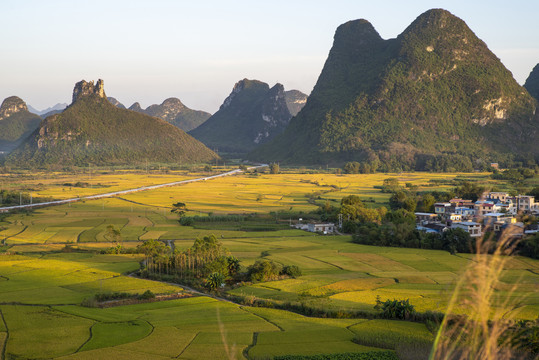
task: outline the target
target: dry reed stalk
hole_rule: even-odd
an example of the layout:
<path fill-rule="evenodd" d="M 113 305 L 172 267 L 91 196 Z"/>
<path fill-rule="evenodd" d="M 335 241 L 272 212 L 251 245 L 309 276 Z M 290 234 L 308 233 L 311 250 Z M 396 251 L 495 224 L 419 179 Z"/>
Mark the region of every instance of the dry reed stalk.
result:
<path fill-rule="evenodd" d="M 507 291 L 501 292 L 497 291 L 501 283 L 502 272 L 515 248 L 516 243 L 507 236 L 503 236 L 497 241 L 482 238 L 477 240 L 475 254 L 471 262 L 461 276 L 450 301 L 443 321 L 437 334 L 433 348 L 429 359 L 434 360 L 502 360 L 514 358 L 511 342 L 511 336 L 507 336 L 512 324 L 512 318 L 518 305 L 513 296 L 518 286 L 518 280 Z M 465 307 L 467 315 L 456 315 L 454 310 L 458 307 Z M 495 248 L 492 254 L 488 254 L 491 248 Z"/>

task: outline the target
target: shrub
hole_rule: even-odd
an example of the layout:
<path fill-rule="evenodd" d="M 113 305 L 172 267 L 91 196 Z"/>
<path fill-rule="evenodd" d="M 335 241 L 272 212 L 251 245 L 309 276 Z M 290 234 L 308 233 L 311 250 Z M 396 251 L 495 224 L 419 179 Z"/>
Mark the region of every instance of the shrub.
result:
<path fill-rule="evenodd" d="M 281 272 L 282 275 L 286 275 L 294 278 L 298 277 L 302 275 L 301 269 L 298 266 L 294 265 L 286 265 L 288 266 L 284 266 Z"/>
<path fill-rule="evenodd" d="M 217 289 L 221 287 L 224 283 L 225 279 L 224 275 L 218 272 L 212 272 L 207 278 L 205 282 L 205 286 L 208 290 L 212 291 Z"/>
<path fill-rule="evenodd" d="M 138 299 L 142 300 L 146 300 L 155 298 L 155 294 L 150 290 L 146 290 L 144 293 L 138 296 Z"/>
<path fill-rule="evenodd" d="M 378 296 L 376 300 L 375 310 L 381 310 L 383 318 L 392 319 L 396 319 L 407 320 L 411 318 L 415 313 L 414 306 L 409 303 L 409 299 L 403 300 L 389 300 L 389 299 L 384 302 L 383 303 Z"/>
<path fill-rule="evenodd" d="M 270 174 L 279 174 L 280 172 L 280 168 L 279 164 L 275 163 L 271 163 L 269 169 L 270 167 Z"/>
<path fill-rule="evenodd" d="M 248 275 L 252 281 L 256 281 L 260 282 L 265 281 L 276 279 L 281 271 L 281 266 L 273 261 L 265 259 L 261 259 L 263 260 L 258 260 L 252 265 L 248 267 Z"/>

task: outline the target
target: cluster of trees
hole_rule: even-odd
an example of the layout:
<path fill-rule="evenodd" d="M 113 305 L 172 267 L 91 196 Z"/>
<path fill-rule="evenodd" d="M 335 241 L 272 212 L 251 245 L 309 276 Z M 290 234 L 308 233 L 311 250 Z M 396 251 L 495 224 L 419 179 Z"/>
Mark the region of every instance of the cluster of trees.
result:
<path fill-rule="evenodd" d="M 280 172 L 280 167 L 278 163 L 273 163 L 269 165 L 270 174 L 279 174 Z"/>
<path fill-rule="evenodd" d="M 275 280 L 282 276 L 292 277 L 295 278 L 303 275 L 299 267 L 295 265 L 289 265 L 283 266 L 271 260 L 265 259 L 258 260 L 252 265 L 247 268 L 247 277 L 250 281 L 257 282 L 262 282 L 266 281 Z"/>
<path fill-rule="evenodd" d="M 410 146 L 401 145 L 396 148 L 380 152 L 380 157 L 373 153 L 368 155 L 367 159 L 360 161 L 350 161 L 345 163 L 341 172 L 348 174 L 367 174 L 379 171 L 385 172 L 406 171 L 456 172 L 473 172 L 474 170 L 487 171 L 493 171 L 493 179 L 513 180 L 520 181 L 534 176 L 539 170 L 534 160 L 528 160 L 525 167 L 522 162 L 506 161 L 507 166 L 509 170 L 501 172 L 491 167 L 490 162 L 484 159 L 476 159 L 469 156 L 453 153 L 448 153 L 437 155 L 415 153 L 417 150 Z"/>
<path fill-rule="evenodd" d="M 233 278 L 238 272 L 240 268 L 240 261 L 234 256 L 226 255 L 221 242 L 213 235 L 197 238 L 192 247 L 182 251 L 177 249 L 173 251 L 170 247 L 161 242 L 154 240 L 149 240 L 138 246 L 137 250 L 146 255 L 144 261 L 145 267 L 141 272 L 141 276 L 151 277 L 165 275 L 172 275 L 183 280 L 197 280 L 205 279 L 203 282 L 212 290 L 219 287 L 224 284 L 225 280 Z"/>
<path fill-rule="evenodd" d="M 345 163 L 342 169 L 344 173 L 349 174 L 366 174 L 375 173 L 378 168 L 379 164 L 379 160 L 377 159 L 372 161 L 356 162 L 357 161 L 349 162 Z"/>
<path fill-rule="evenodd" d="M 250 281 L 267 281 L 276 279 L 281 276 L 294 277 L 301 276 L 301 270 L 295 265 L 284 266 L 267 259 L 260 259 L 243 271 L 239 259 L 227 253 L 222 244 L 214 235 L 196 239 L 192 247 L 185 250 L 173 250 L 162 242 L 155 240 L 147 240 L 137 247 L 137 252 L 145 254 L 144 267 L 140 272 L 143 277 L 161 278 L 165 275 L 195 284 L 202 285 L 211 291 L 220 288 L 227 282 Z"/>
<path fill-rule="evenodd" d="M 374 309 L 381 312 L 383 318 L 391 319 L 395 319 L 406 320 L 410 319 L 416 312 L 414 306 L 410 304 L 409 299 L 403 300 L 387 300 L 382 302 L 379 295 L 376 299 L 376 304 L 374 307 Z"/>
<path fill-rule="evenodd" d="M 388 216 L 380 225 L 373 223 L 365 223 L 357 226 L 352 241 L 359 244 L 368 245 L 400 247 L 446 250 L 453 254 L 458 253 L 468 253 L 474 251 L 472 239 L 469 234 L 462 229 L 458 228 L 445 230 L 442 234 L 421 232 L 415 229 L 415 221 L 406 210 L 389 211 Z"/>
<path fill-rule="evenodd" d="M 529 168 L 519 167 L 521 168 L 508 169 L 503 171 L 499 171 L 494 168 L 493 174 L 491 176 L 493 179 L 515 181 L 515 182 L 522 181 L 529 178 L 533 178 L 536 174 L 536 170 Z"/>
<path fill-rule="evenodd" d="M 37 197 L 32 198 L 30 194 L 26 192 L 6 190 L 0 190 L 0 206 L 14 206 L 22 204 L 24 205 L 26 204 L 42 202 L 51 201 L 53 198 Z"/>

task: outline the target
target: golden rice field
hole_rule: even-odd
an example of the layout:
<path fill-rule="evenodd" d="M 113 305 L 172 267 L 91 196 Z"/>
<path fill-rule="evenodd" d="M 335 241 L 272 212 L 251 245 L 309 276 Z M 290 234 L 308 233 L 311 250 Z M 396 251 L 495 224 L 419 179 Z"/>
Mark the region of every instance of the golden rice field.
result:
<path fill-rule="evenodd" d="M 163 172 L 155 171 L 151 171 L 147 173 L 142 172 L 126 171 L 119 170 L 111 171 L 96 171 L 83 171 L 79 173 L 54 172 L 21 174 L 0 174 L 0 189 L 3 189 L 28 192 L 34 197 L 48 197 L 56 199 L 65 199 L 105 193 L 135 188 L 142 186 L 160 184 L 178 181 L 191 178 L 195 178 L 208 175 L 205 173 L 192 173 L 184 170 Z M 84 187 L 72 186 L 79 182 L 84 183 Z M 224 168 L 218 168 L 219 172 L 229 170 Z"/>
<path fill-rule="evenodd" d="M 264 257 L 282 264 L 299 266 L 304 274 L 300 277 L 241 286 L 229 291 L 234 295 L 255 297 L 278 302 L 295 302 L 326 309 L 371 311 L 378 295 L 381 299 L 408 299 L 420 311 L 444 311 L 458 277 L 473 258 L 468 254 L 451 255 L 445 251 L 378 247 L 353 244 L 349 236 L 321 236 L 280 225 L 273 231 L 260 231 L 224 224 L 199 228 L 179 225 L 177 216 L 170 212 L 172 203 L 185 202 L 191 214 L 267 214 L 280 211 L 307 212 L 317 208 L 309 200 L 338 202 L 344 196 L 352 194 L 376 201 L 367 206 L 385 205 L 389 197 L 375 188 L 390 176 L 425 189 L 444 189 L 428 180 L 473 176 L 488 181 L 485 174 L 439 174 L 421 173 L 353 175 L 288 174 L 243 175 L 130 194 L 125 196 L 38 209 L 30 214 L 10 214 L 0 224 L 0 241 L 11 255 L 0 254 L 0 312 L 5 322 L 0 321 L 0 353 L 5 352 L 7 358 L 117 359 L 214 358 L 269 358 L 276 355 L 297 354 L 303 355 L 378 350 L 351 342 L 355 336 L 373 337 L 373 328 L 381 334 L 391 330 L 392 345 L 384 348 L 393 350 L 397 342 L 409 335 L 420 339 L 433 338 L 423 324 L 383 320 L 310 318 L 280 310 L 240 306 L 205 297 L 199 297 L 102 309 L 80 307 L 81 302 L 96 293 L 110 291 L 141 293 L 148 289 L 161 294 L 182 291 L 181 287 L 125 276 L 139 268 L 140 257 L 131 255 L 97 255 L 97 251 L 113 246 L 107 235 L 107 226 L 113 225 L 120 230 L 124 247 L 131 248 L 150 238 L 172 242 L 180 249 L 190 247 L 196 237 L 215 234 L 245 267 Z M 52 174 L 61 178 L 26 178 L 23 185 L 29 187 L 42 183 L 34 196 L 70 197 L 77 191 L 93 194 L 177 180 L 201 174 L 174 173 L 151 176 L 116 171 L 84 180 L 80 175 Z M 517 305 L 512 314 L 522 319 L 535 319 L 539 314 L 539 261 L 515 256 L 506 264 L 496 293 L 512 298 Z M 85 181 L 109 187 L 68 189 L 57 184 Z M 84 252 L 64 253 L 65 245 Z M 513 284 L 518 284 L 517 291 L 509 291 Z M 276 224 L 269 215 L 265 222 Z M 466 308 L 456 310 L 466 314 Z"/>
<path fill-rule="evenodd" d="M 372 198 L 378 203 L 387 202 L 388 195 L 381 192 L 373 186 L 380 186 L 385 178 L 397 178 L 403 184 L 408 183 L 428 189 L 442 189 L 448 187 L 429 183 L 432 180 L 452 179 L 456 177 L 477 178 L 487 181 L 487 174 L 476 173 L 472 174 L 460 173 L 418 173 L 385 174 L 381 173 L 374 174 L 340 175 L 326 173 L 316 174 L 304 174 L 292 173 L 269 175 L 271 174 L 249 174 L 211 180 L 211 186 L 207 186 L 205 181 L 168 188 L 126 195 L 126 199 L 155 206 L 170 206 L 170 199 L 180 198 L 196 211 L 227 213 L 249 212 L 247 213 L 285 210 L 302 211 L 314 208 L 306 202 L 307 196 L 321 194 L 326 199 L 339 200 L 344 196 L 357 193 L 367 199 Z M 50 197 L 56 199 L 64 199 L 105 193 L 136 188 L 143 186 L 167 183 L 192 178 L 196 178 L 209 175 L 203 172 L 191 173 L 184 171 L 152 172 L 148 173 L 116 170 L 90 172 L 70 173 L 0 174 L 0 189 L 4 189 L 29 192 L 33 197 Z M 87 183 L 87 187 L 69 186 L 78 182 Z M 213 173 L 219 173 L 232 169 L 220 167 Z"/>
<path fill-rule="evenodd" d="M 429 189 L 433 188 L 429 180 L 453 179 L 457 176 L 467 176 L 471 174 L 408 173 L 398 174 L 383 174 L 338 175 L 332 174 L 286 174 L 242 175 L 212 180 L 208 182 L 199 182 L 147 192 L 142 192 L 125 195 L 123 199 L 157 207 L 170 205 L 172 201 L 177 200 L 186 203 L 189 209 L 195 212 L 210 212 L 223 214 L 234 213 L 268 213 L 272 211 L 309 211 L 317 208 L 308 202 L 309 197 L 315 197 L 320 196 L 331 201 L 339 201 L 342 197 L 353 194 L 358 195 L 365 199 L 373 199 L 378 206 L 387 202 L 389 195 L 380 192 L 375 186 L 380 186 L 385 178 L 397 178 L 401 184 L 408 183 Z M 436 186 L 437 190 L 445 187 Z M 482 176 L 476 174 L 472 176 Z"/>

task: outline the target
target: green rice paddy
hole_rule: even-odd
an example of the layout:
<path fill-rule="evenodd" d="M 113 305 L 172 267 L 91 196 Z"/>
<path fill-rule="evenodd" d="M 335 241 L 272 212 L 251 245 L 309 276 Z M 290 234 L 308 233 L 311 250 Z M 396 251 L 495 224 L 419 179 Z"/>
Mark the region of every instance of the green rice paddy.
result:
<path fill-rule="evenodd" d="M 230 224 L 195 227 L 180 226 L 170 207 L 173 202 L 185 200 L 191 214 L 222 213 L 253 213 L 266 214 L 270 211 L 306 211 L 314 209 L 305 195 L 314 191 L 335 189 L 334 184 L 342 190 L 328 192 L 323 195 L 333 201 L 352 193 L 375 198 L 377 207 L 388 198 L 372 187 L 388 175 L 354 176 L 286 174 L 277 176 L 237 177 L 128 195 L 124 199 L 114 198 L 39 209 L 32 213 L 8 215 L 0 224 L 0 238 L 7 246 L 7 253 L 0 253 L 0 348 L 8 359 L 58 358 L 63 359 L 224 359 L 237 358 L 264 359 L 280 355 L 302 355 L 393 350 L 399 342 L 431 342 L 433 337 L 423 324 L 388 320 L 310 318 L 283 310 L 243 306 L 203 296 L 103 308 L 88 308 L 80 305 L 98 293 L 114 292 L 141 293 L 149 290 L 158 295 L 184 293 L 182 286 L 135 278 L 128 275 L 140 268 L 141 255 L 105 255 L 98 252 L 114 245 L 107 237 L 107 225 L 113 225 L 121 231 L 123 247 L 131 248 L 150 238 L 173 242 L 178 249 L 190 247 L 196 237 L 215 234 L 231 254 L 239 258 L 245 267 L 262 258 L 301 267 L 303 276 L 240 286 L 228 291 L 231 295 L 264 299 L 275 302 L 293 302 L 316 308 L 347 311 L 372 311 L 378 295 L 381 299 L 409 299 L 418 311 L 444 311 L 460 274 L 473 257 L 468 254 L 451 255 L 443 251 L 364 246 L 351 243 L 349 236 L 321 236 L 279 225 L 276 231 L 246 231 Z M 506 265 L 498 293 L 502 294 L 515 284 L 519 284 L 517 291 L 509 295 L 519 299 L 518 318 L 535 319 L 539 314 L 539 261 L 514 256 Z M 429 176 L 449 178 L 448 174 L 400 174 L 416 185 L 427 183 Z M 43 194 L 61 194 L 52 181 L 42 190 Z M 127 187 L 133 176 L 124 181 L 117 179 L 117 188 Z M 264 196 L 260 202 L 255 199 L 261 192 Z"/>

